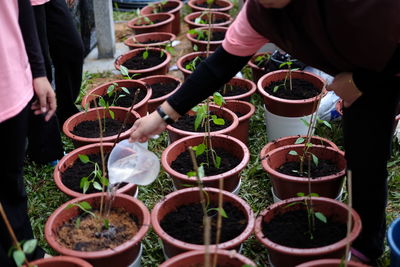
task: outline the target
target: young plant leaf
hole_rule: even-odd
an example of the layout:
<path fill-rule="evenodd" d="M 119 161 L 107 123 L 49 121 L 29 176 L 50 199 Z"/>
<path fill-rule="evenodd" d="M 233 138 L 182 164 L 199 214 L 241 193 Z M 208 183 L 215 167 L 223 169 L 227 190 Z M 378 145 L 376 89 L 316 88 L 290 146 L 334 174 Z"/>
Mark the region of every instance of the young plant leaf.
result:
<path fill-rule="evenodd" d="M 78 202 L 78 206 L 82 209 L 87 210 L 91 210 L 92 208 L 92 207 L 88 202 L 84 201 L 83 201 L 79 203 Z"/>
<path fill-rule="evenodd" d="M 311 154 L 312 156 L 313 163 L 317 166 L 318 166 L 319 161 L 318 157 L 313 154 Z"/>
<path fill-rule="evenodd" d="M 206 149 L 206 145 L 202 143 L 198 145 L 191 148 L 196 152 L 196 156 L 198 156 L 202 154 L 203 154 Z"/>
<path fill-rule="evenodd" d="M 106 107 L 107 105 L 107 104 L 104 98 L 102 97 L 100 97 L 99 100 L 99 106 L 102 107 Z"/>
<path fill-rule="evenodd" d="M 148 58 L 149 54 L 148 50 L 145 50 L 142 55 L 142 58 L 145 60 Z"/>
<path fill-rule="evenodd" d="M 36 249 L 38 241 L 36 239 L 32 239 L 27 241 L 23 244 L 23 247 L 22 247 L 25 254 L 29 254 L 34 253 L 32 252 Z"/>
<path fill-rule="evenodd" d="M 78 154 L 78 156 L 81 162 L 85 164 L 89 162 L 90 162 L 90 160 L 88 156 L 83 154 Z"/>
<path fill-rule="evenodd" d="M 111 85 L 107 88 L 107 93 L 110 97 L 113 92 L 115 88 L 115 85 L 113 84 Z"/>
<path fill-rule="evenodd" d="M 319 212 L 315 212 L 314 214 L 316 218 L 325 223 L 327 223 L 327 219 L 325 215 L 323 213 Z"/>
<path fill-rule="evenodd" d="M 327 121 L 326 120 L 322 120 L 322 123 L 327 127 L 331 129 L 332 129 L 332 125 Z"/>
<path fill-rule="evenodd" d="M 219 212 L 221 216 L 225 218 L 229 218 L 228 217 L 224 209 L 222 208 L 211 208 L 207 211 L 210 211 L 214 210 L 218 212 L 218 214 Z"/>
<path fill-rule="evenodd" d="M 319 194 L 317 193 L 310 193 L 309 196 L 312 197 L 319 197 Z"/>
<path fill-rule="evenodd" d="M 109 113 L 111 118 L 114 119 L 115 119 L 115 115 L 114 111 L 110 110 L 108 110 Z"/>
<path fill-rule="evenodd" d="M 128 68 L 124 67 L 126 66 L 121 65 L 120 67 L 120 71 L 123 76 L 128 77 L 129 77 L 129 72 Z"/>
<path fill-rule="evenodd" d="M 303 197 L 306 195 L 302 192 L 298 192 L 296 195 L 299 197 Z"/>
<path fill-rule="evenodd" d="M 108 179 L 105 177 L 101 175 L 100 175 L 99 179 L 102 185 L 104 186 L 108 186 Z"/>
<path fill-rule="evenodd" d="M 223 97 L 219 92 L 215 92 L 213 95 L 213 100 L 215 104 L 221 107 L 225 102 L 224 98 Z"/>
<path fill-rule="evenodd" d="M 200 49 L 198 47 L 195 43 L 193 46 L 193 50 L 196 52 Z"/>
<path fill-rule="evenodd" d="M 214 124 L 219 125 L 224 125 L 225 123 L 224 119 L 223 118 L 219 118 L 215 115 L 212 115 L 211 118 Z"/>
<path fill-rule="evenodd" d="M 108 219 L 104 219 L 103 221 L 103 225 L 105 229 L 109 229 L 110 225 L 109 220 Z"/>
<path fill-rule="evenodd" d="M 216 160 L 215 164 L 216 162 L 215 166 L 216 168 L 220 168 L 221 162 L 221 157 L 217 156 L 216 156 L 215 160 Z"/>
<path fill-rule="evenodd" d="M 295 141 L 295 144 L 300 144 L 304 142 L 306 140 L 304 138 L 300 137 Z"/>
<path fill-rule="evenodd" d="M 15 263 L 18 267 L 23 265 L 22 264 L 24 263 L 25 259 L 25 255 L 22 251 L 18 250 L 15 250 L 13 253 L 13 258 Z"/>
<path fill-rule="evenodd" d="M 275 93 L 279 90 L 280 86 L 278 85 L 273 88 L 273 92 Z"/>
<path fill-rule="evenodd" d="M 287 153 L 290 155 L 297 156 L 298 154 L 296 151 L 292 150 Z"/>
<path fill-rule="evenodd" d="M 128 95 L 130 95 L 130 91 L 125 87 L 120 87 L 122 91 L 123 91 Z"/>
<path fill-rule="evenodd" d="M 196 176 L 196 172 L 195 171 L 191 171 L 185 174 L 189 177 L 195 177 Z"/>
<path fill-rule="evenodd" d="M 97 181 L 93 182 L 93 187 L 98 190 L 101 191 L 102 190 L 102 186 L 97 182 L 95 182 Z"/>

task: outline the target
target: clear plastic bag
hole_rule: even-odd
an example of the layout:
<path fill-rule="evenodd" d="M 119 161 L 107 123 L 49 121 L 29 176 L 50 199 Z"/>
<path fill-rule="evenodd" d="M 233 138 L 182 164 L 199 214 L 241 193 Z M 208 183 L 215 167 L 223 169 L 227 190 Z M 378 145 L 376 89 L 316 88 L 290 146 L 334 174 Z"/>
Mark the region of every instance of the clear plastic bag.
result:
<path fill-rule="evenodd" d="M 147 185 L 151 183 L 156 179 L 160 169 L 160 162 L 158 158 L 155 154 L 148 150 L 140 143 L 129 143 L 128 140 L 124 140 L 116 144 L 116 145 L 111 152 L 108 162 L 108 172 L 110 185 L 123 182 L 127 183 L 131 183 L 139 185 Z"/>

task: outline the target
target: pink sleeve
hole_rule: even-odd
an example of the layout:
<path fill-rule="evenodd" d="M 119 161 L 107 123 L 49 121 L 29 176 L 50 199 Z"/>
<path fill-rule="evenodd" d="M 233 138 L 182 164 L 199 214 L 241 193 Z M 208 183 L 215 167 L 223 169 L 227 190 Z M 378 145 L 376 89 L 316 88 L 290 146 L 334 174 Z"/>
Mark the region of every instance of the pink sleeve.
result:
<path fill-rule="evenodd" d="M 238 56 L 249 56 L 257 52 L 268 40 L 254 30 L 248 21 L 246 12 L 247 4 L 245 4 L 233 23 L 229 28 L 227 32 L 224 40 L 222 44 L 223 48 L 229 53 Z"/>

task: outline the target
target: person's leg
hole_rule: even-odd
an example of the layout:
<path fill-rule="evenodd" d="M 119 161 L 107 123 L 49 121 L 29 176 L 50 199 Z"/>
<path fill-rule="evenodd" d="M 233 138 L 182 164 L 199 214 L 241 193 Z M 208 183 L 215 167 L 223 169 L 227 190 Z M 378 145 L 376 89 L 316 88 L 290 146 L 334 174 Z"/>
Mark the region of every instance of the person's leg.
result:
<path fill-rule="evenodd" d="M 75 27 L 72 17 L 64 0 L 52 0 L 45 4 L 47 20 L 47 30 L 50 54 L 55 70 L 55 79 L 57 99 L 58 108 L 57 113 L 61 126 L 67 118 L 78 112 L 78 110 L 74 104 L 76 99 L 79 94 L 82 76 L 83 56 L 83 44 L 80 36 Z"/>
<path fill-rule="evenodd" d="M 372 91 L 373 94 L 363 94 L 350 108 L 344 109 L 343 124 L 345 147 L 345 151 L 348 167 L 352 172 L 353 182 L 353 207 L 361 217 L 362 221 L 362 231 L 360 235 L 353 244 L 354 248 L 372 260 L 376 260 L 383 252 L 386 223 L 385 218 L 386 214 L 385 211 L 387 199 L 387 161 L 390 156 L 390 148 L 392 137 L 392 132 L 393 122 L 397 105 L 400 99 L 399 83 L 392 82 L 391 84 L 382 84 L 381 88 L 373 88 L 380 90 Z"/>
<path fill-rule="evenodd" d="M 30 105 L 29 105 L 16 116 L 6 121 L 0 123 L 0 139 L 3 155 L 0 165 L 0 169 L 2 170 L 0 192 L 0 201 L 3 206 L 14 231 L 19 241 L 33 239 L 33 234 L 27 211 L 27 197 L 23 180 L 23 166 L 25 154 L 25 147 L 28 123 Z M 7 255 L 8 250 L 12 245 L 12 243 L 2 219 L 0 217 L 0 260 L 1 266 L 14 266 L 11 259 Z M 32 256 L 33 259 L 43 257 L 44 253 L 39 247 Z"/>

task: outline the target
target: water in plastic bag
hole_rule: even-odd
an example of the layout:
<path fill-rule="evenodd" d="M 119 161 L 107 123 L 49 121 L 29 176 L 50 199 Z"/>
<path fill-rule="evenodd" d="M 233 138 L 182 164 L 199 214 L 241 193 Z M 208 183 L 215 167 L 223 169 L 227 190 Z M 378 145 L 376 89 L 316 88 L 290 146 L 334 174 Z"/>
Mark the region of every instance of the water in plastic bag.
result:
<path fill-rule="evenodd" d="M 155 154 L 148 150 L 139 143 L 129 143 L 128 140 L 123 140 L 114 147 L 110 154 L 108 162 L 108 166 L 109 184 L 111 185 L 124 182 L 127 183 L 131 183 L 139 185 L 147 185 L 153 182 L 157 178 L 160 168 L 160 162 L 158 158 Z"/>

